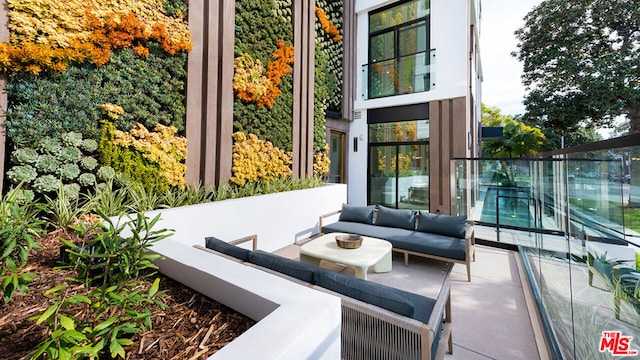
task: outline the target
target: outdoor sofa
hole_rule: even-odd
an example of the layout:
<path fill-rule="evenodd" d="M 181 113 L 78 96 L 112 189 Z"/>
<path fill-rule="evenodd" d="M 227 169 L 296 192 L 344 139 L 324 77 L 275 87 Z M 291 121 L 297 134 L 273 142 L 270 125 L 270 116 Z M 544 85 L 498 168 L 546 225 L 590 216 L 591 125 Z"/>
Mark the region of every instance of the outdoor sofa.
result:
<path fill-rule="evenodd" d="M 214 237 L 206 237 L 205 246 L 195 245 L 195 247 L 283 277 L 305 286 L 340 297 L 342 310 L 341 339 L 341 359 L 435 359 L 444 357 L 444 351 L 438 352 L 440 342 L 447 342 L 448 353 L 452 353 L 453 345 L 452 339 L 451 306 L 450 293 L 448 285 L 444 285 L 435 299 L 346 275 L 259 250 L 252 251 L 235 245 L 242 241 L 253 240 L 255 249 L 256 236 L 251 236 L 229 243 Z"/>
<path fill-rule="evenodd" d="M 471 273 L 470 262 L 475 260 L 475 241 L 473 224 L 464 216 L 456 216 L 431 213 L 406 209 L 394 209 L 381 206 L 363 206 L 343 204 L 342 209 L 320 216 L 319 221 L 320 232 L 325 234 L 335 232 L 348 233 L 382 239 L 390 242 L 393 247 L 393 251 L 403 253 L 405 266 L 408 266 L 409 255 L 413 255 L 462 264 L 466 265 L 468 281 L 471 281 Z M 338 221 L 326 224 L 326 219 L 339 214 Z"/>

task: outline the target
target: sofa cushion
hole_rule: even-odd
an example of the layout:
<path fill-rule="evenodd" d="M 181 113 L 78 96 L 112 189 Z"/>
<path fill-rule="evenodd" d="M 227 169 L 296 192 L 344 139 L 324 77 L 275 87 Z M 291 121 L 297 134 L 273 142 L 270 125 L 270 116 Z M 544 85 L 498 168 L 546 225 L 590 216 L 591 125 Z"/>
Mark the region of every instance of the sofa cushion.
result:
<path fill-rule="evenodd" d="M 339 293 L 357 300 L 365 302 L 408 317 L 412 316 L 414 312 L 413 304 L 398 293 L 398 290 L 384 285 L 364 280 L 332 271 L 325 269 L 319 269 L 314 276 L 314 283 L 318 286 Z"/>
<path fill-rule="evenodd" d="M 395 249 L 400 249 L 437 256 L 449 259 L 466 260 L 466 250 L 465 239 L 437 234 L 414 231 L 402 230 L 392 234 L 388 234 L 385 240 L 389 241 Z"/>
<path fill-rule="evenodd" d="M 456 216 L 440 214 L 434 214 L 422 211 L 419 211 L 418 220 L 417 231 L 425 232 L 460 238 L 464 238 L 466 231 L 466 216 Z"/>
<path fill-rule="evenodd" d="M 212 250 L 231 256 L 242 261 L 248 261 L 248 256 L 251 251 L 228 243 L 215 237 L 205 237 L 205 247 Z"/>
<path fill-rule="evenodd" d="M 318 267 L 300 262 L 259 250 L 257 250 L 250 253 L 248 257 L 250 263 L 270 269 L 295 278 L 305 282 L 311 283 L 313 281 L 314 273 Z"/>
<path fill-rule="evenodd" d="M 340 221 L 345 221 L 361 223 L 370 224 L 373 222 L 373 217 L 375 209 L 375 205 L 367 206 L 361 206 L 355 205 L 343 204 L 342 207 L 339 218 Z"/>
<path fill-rule="evenodd" d="M 415 212 L 413 210 L 403 209 L 397 209 L 389 208 L 382 206 L 378 206 L 378 211 L 377 213 L 375 225 L 382 226 L 400 228 L 411 230 L 415 230 L 416 220 Z"/>

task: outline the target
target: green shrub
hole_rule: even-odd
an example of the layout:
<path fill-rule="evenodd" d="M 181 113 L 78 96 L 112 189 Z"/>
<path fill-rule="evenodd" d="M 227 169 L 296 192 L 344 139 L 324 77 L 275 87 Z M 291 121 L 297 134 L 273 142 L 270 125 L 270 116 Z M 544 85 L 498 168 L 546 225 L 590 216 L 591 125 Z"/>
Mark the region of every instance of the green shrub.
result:
<path fill-rule="evenodd" d="M 180 131 L 184 130 L 185 113 L 184 94 L 186 55 L 182 53 L 172 56 L 165 53 L 156 45 L 149 43 L 150 55 L 143 59 L 136 55 L 129 49 L 122 50 L 114 53 L 109 62 L 96 70 L 103 80 L 100 96 L 101 102 L 95 106 L 107 103 L 117 104 L 124 109 L 124 113 L 114 120 L 117 130 L 130 130 L 136 122 L 140 122 L 151 130 L 158 124 L 176 127 Z"/>
<path fill-rule="evenodd" d="M 10 75 L 7 84 L 7 92 L 9 101 L 5 124 L 7 136 L 17 148 L 33 146 L 46 137 L 58 137 L 63 133 L 71 131 L 79 132 L 89 138 L 97 138 L 98 132 L 98 122 L 100 118 L 100 111 L 97 105 L 100 103 L 102 81 L 92 66 L 70 66 L 66 72 L 42 74 L 36 76 L 25 73 Z"/>
<path fill-rule="evenodd" d="M 144 285 L 140 278 L 154 275 L 157 267 L 151 262 L 161 257 L 148 251 L 152 244 L 170 235 L 170 231 L 153 229 L 161 215 L 150 220 L 139 213 L 136 218 L 115 224 L 106 216 L 102 215 L 102 222 L 89 227 L 83 225 L 76 227 L 79 237 L 85 241 L 77 244 L 61 238 L 67 249 L 69 264 L 63 267 L 73 270 L 76 276 L 68 281 L 83 284 L 83 290 L 73 290 L 74 284 L 66 282 L 49 290 L 44 294 L 55 299 L 52 305 L 41 314 L 32 318 L 37 324 L 46 323 L 52 331 L 49 336 L 39 346 L 31 358 L 37 358 L 44 354 L 49 358 L 88 358 L 125 357 L 124 346 L 131 345 L 133 336 L 151 328 L 152 309 L 166 306 L 159 298 L 159 278 L 149 288 Z"/>
<path fill-rule="evenodd" d="M 97 68 L 83 65 L 70 65 L 66 71 L 53 73 L 42 73 L 36 76 L 23 73 L 10 75 L 7 85 L 9 104 L 6 114 L 5 128 L 8 137 L 17 148 L 33 146 L 46 137 L 59 138 L 61 134 L 72 132 L 82 134 L 82 138 L 98 140 L 99 136 L 99 122 L 102 117 L 101 104 L 112 103 L 121 106 L 126 112 L 117 119 L 118 129 L 129 130 L 137 120 L 152 129 L 158 123 L 174 126 L 180 130 L 184 129 L 185 108 L 184 103 L 184 83 L 186 79 L 186 56 L 183 52 L 175 56 L 171 56 L 162 51 L 157 44 L 149 43 L 150 55 L 145 58 L 138 57 L 129 49 L 115 51 L 106 65 Z M 72 134 L 68 140 L 73 144 L 76 138 Z"/>
<path fill-rule="evenodd" d="M 35 274 L 20 271 L 27 263 L 30 249 L 40 248 L 34 239 L 43 234 L 44 222 L 38 217 L 40 210 L 33 202 L 33 194 L 25 193 L 20 188 L 9 190 L 0 203 L 0 289 L 5 303 L 10 302 L 15 292 L 28 292 L 27 284 L 33 280 Z"/>
<path fill-rule="evenodd" d="M 114 143 L 116 129 L 113 123 L 105 122 L 102 129 L 102 133 L 99 144 L 99 155 L 100 163 L 105 166 L 109 166 L 115 170 L 115 173 L 120 174 L 128 181 L 136 182 L 148 189 L 168 190 L 170 186 L 166 179 L 162 176 L 162 170 L 158 164 L 150 161 L 144 157 L 144 153 L 127 147 L 120 146 Z"/>

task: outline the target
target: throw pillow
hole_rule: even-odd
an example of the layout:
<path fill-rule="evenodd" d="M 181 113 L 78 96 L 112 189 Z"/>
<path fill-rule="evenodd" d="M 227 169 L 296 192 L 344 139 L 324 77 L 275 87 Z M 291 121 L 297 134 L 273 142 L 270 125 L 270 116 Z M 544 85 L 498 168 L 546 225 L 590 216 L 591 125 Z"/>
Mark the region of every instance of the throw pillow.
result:
<path fill-rule="evenodd" d="M 378 210 L 375 225 L 382 226 L 400 228 L 411 230 L 415 230 L 416 220 L 415 213 L 413 210 L 403 209 L 397 209 L 389 208 L 382 206 L 378 206 Z"/>
<path fill-rule="evenodd" d="M 339 217 L 339 221 L 345 221 L 363 223 L 368 224 L 372 224 L 375 207 L 374 205 L 368 206 L 361 206 L 355 205 L 343 204 L 341 212 Z"/>
<path fill-rule="evenodd" d="M 418 220 L 417 231 L 426 232 L 459 238 L 464 238 L 466 231 L 466 216 L 456 216 L 441 214 L 434 214 L 422 211 L 420 211 L 418 215 Z"/>

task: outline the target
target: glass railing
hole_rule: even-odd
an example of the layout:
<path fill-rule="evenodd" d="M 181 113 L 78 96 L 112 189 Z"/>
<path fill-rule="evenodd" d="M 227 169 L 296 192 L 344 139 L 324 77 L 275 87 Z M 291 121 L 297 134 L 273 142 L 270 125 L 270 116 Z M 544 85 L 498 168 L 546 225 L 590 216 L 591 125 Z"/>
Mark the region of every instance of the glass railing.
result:
<path fill-rule="evenodd" d="M 634 156 L 635 148 L 618 148 L 596 151 L 559 155 L 538 159 L 474 159 L 454 160 L 456 189 L 452 199 L 452 209 L 459 214 L 465 214 L 476 223 L 476 238 L 487 242 L 506 243 L 517 246 L 523 260 L 554 358 L 569 359 L 610 359 L 627 351 L 640 350 L 640 228 L 640 198 L 636 198 L 637 184 L 625 175 L 640 165 L 640 156 Z"/>
<path fill-rule="evenodd" d="M 428 91 L 435 86 L 434 68 L 435 66 L 435 49 L 398 58 L 367 64 L 362 67 L 363 76 L 362 99 L 370 99 L 405 94 Z"/>

